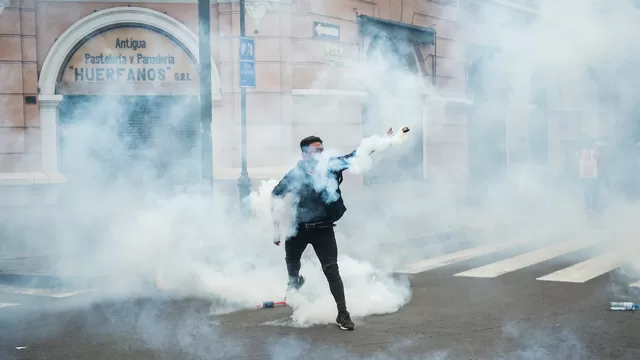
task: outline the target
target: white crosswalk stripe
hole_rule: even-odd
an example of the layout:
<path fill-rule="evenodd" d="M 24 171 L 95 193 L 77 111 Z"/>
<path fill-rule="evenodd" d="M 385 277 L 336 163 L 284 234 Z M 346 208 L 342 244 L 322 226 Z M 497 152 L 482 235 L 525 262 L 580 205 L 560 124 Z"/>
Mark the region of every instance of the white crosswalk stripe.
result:
<path fill-rule="evenodd" d="M 552 259 L 559 256 L 594 245 L 594 242 L 580 241 L 572 241 L 554 245 L 529 252 L 483 266 L 479 267 L 463 272 L 455 274 L 454 276 L 488 278 L 492 278 Z"/>
<path fill-rule="evenodd" d="M 20 297 L 15 300 L 15 296 L 21 296 L 34 297 L 45 297 L 61 299 L 68 298 L 90 292 L 91 290 L 84 290 L 66 291 L 57 289 L 41 288 L 30 288 L 6 285 L 0 285 L 0 311 L 12 311 L 11 309 L 18 306 L 25 305 L 24 301 L 20 301 Z M 10 299 L 6 299 L 8 295 Z"/>
<path fill-rule="evenodd" d="M 11 303 L 6 303 L 0 302 L 0 309 L 5 308 L 16 306 L 18 306 L 21 304 Z"/>
<path fill-rule="evenodd" d="M 630 260 L 631 256 L 628 251 L 620 250 L 615 250 L 563 269 L 557 271 L 548 275 L 539 278 L 536 280 L 562 282 L 583 283 L 594 278 L 616 269 Z"/>
<path fill-rule="evenodd" d="M 30 288 L 16 287 L 4 285 L 0 285 L 0 292 L 6 292 L 26 295 L 45 296 L 55 298 L 63 298 L 77 295 L 89 292 L 90 290 L 64 291 L 60 291 L 51 289 L 41 288 Z"/>
<path fill-rule="evenodd" d="M 506 244 L 487 245 L 459 251 L 452 253 L 416 262 L 405 267 L 406 269 L 398 271 L 398 273 L 411 274 L 419 273 L 434 269 L 477 257 L 497 252 L 515 246 L 516 242 L 511 244 L 505 243 Z"/>
<path fill-rule="evenodd" d="M 603 240 L 596 240 L 583 239 L 563 242 L 528 251 L 506 258 L 453 274 L 457 277 L 484 278 L 494 278 L 545 262 L 577 251 L 584 250 L 603 243 Z M 595 255 L 588 259 L 542 276 L 535 279 L 540 281 L 574 283 L 583 283 L 615 270 L 633 261 L 633 254 L 623 248 L 619 248 L 600 255 Z M 459 263 L 476 258 L 512 248 L 522 245 L 525 242 L 520 242 L 479 246 L 429 258 L 407 265 L 395 272 L 402 274 L 416 274 Z M 640 280 L 628 286 L 640 288 Z"/>

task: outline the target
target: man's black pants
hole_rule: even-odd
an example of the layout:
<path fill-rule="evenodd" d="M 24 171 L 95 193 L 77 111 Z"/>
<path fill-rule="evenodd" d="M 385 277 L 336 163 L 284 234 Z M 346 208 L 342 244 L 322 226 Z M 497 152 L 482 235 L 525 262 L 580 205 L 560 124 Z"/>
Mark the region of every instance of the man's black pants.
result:
<path fill-rule="evenodd" d="M 338 267 L 337 258 L 338 252 L 333 225 L 327 227 L 307 229 L 303 227 L 299 228 L 297 234 L 285 241 L 285 246 L 287 269 L 290 279 L 299 277 L 300 263 L 302 255 L 308 244 L 312 245 L 317 256 L 322 266 L 322 268 L 339 311 L 346 311 L 346 306 L 344 288 Z"/>

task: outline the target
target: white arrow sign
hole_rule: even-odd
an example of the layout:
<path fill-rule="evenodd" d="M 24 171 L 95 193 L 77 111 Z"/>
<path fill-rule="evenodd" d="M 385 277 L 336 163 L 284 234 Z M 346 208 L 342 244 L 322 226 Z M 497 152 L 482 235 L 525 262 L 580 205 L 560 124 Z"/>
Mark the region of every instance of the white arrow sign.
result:
<path fill-rule="evenodd" d="M 340 35 L 339 28 L 333 27 L 325 26 L 321 23 L 318 23 L 315 28 L 316 33 L 320 35 L 329 36 L 339 38 Z"/>

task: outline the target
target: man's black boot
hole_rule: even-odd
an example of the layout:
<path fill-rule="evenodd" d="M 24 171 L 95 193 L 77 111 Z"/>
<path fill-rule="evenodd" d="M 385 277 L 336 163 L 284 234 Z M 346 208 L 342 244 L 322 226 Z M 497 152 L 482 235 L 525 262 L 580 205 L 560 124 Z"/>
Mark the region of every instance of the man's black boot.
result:
<path fill-rule="evenodd" d="M 305 281 L 304 277 L 300 275 L 296 276 L 298 277 L 289 277 L 288 285 L 287 286 L 287 290 L 298 290 L 304 285 Z"/>
<path fill-rule="evenodd" d="M 295 263 L 287 262 L 287 270 L 289 278 L 288 283 L 287 290 L 299 290 L 305 282 L 304 276 L 299 275 L 300 267 L 300 263 L 298 262 Z"/>
<path fill-rule="evenodd" d="M 349 312 L 345 309 L 343 310 L 339 310 L 336 320 L 337 325 L 343 330 L 353 330 L 355 329 L 355 325 L 351 319 L 350 316 Z"/>

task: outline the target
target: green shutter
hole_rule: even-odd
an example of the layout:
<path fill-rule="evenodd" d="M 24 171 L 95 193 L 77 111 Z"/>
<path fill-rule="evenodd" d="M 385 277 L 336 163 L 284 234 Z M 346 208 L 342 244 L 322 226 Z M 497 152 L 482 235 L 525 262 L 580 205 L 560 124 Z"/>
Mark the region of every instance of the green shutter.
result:
<path fill-rule="evenodd" d="M 61 160 L 61 170 L 69 177 L 73 177 L 75 172 L 83 170 L 74 166 L 74 149 L 69 146 L 76 139 L 70 137 L 82 135 L 67 131 L 72 125 L 98 125 L 105 111 L 113 111 L 110 121 L 116 126 L 114 135 L 118 143 L 109 149 L 98 147 L 82 151 L 90 151 L 103 168 L 99 175 L 103 178 L 95 180 L 108 181 L 118 179 L 143 184 L 150 181 L 148 177 L 140 178 L 141 169 L 145 169 L 145 175 L 163 179 L 150 185 L 159 185 L 169 187 L 192 184 L 200 180 L 199 127 L 198 97 L 149 96 L 113 97 L 79 96 L 66 96 L 59 108 Z"/>

